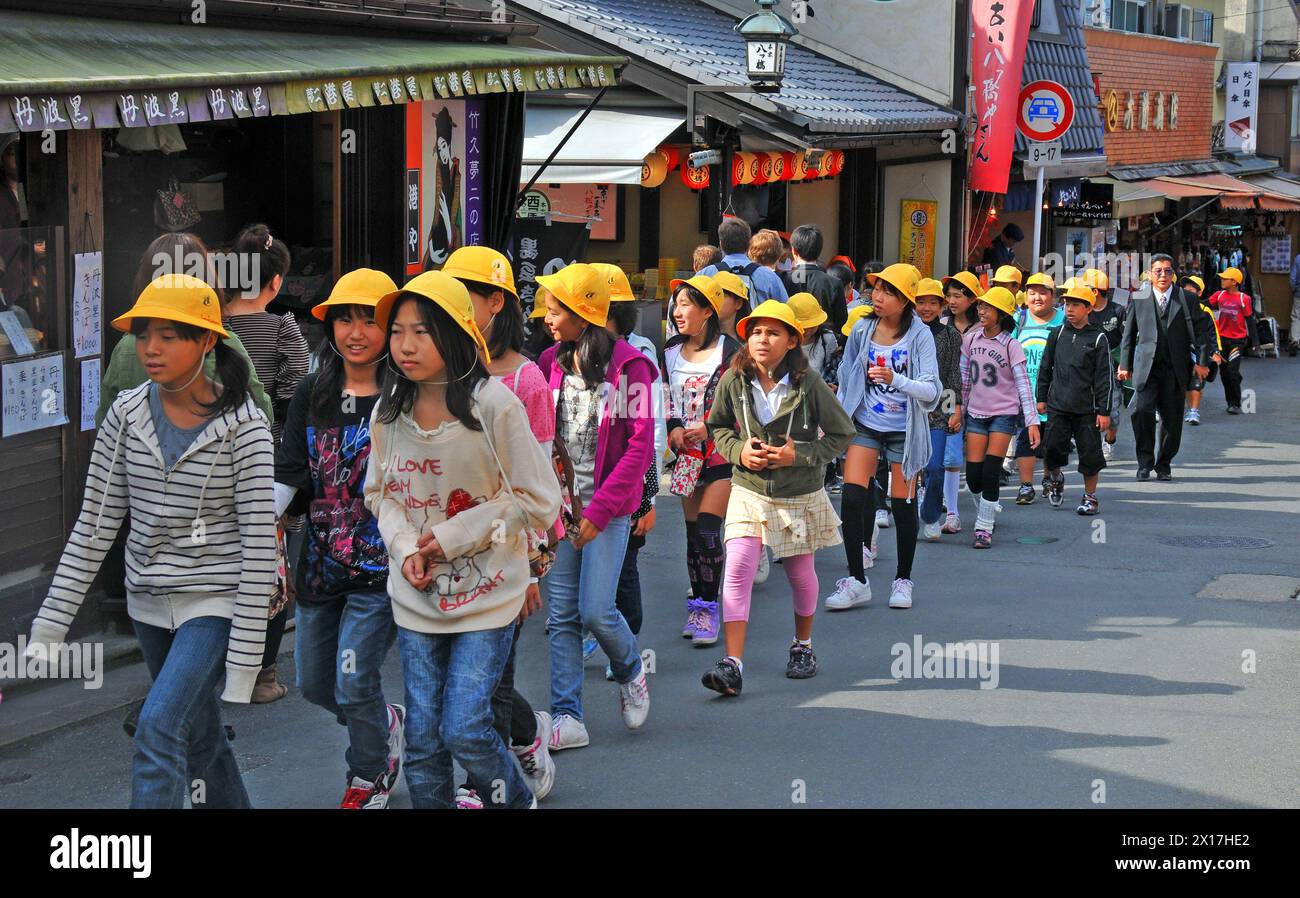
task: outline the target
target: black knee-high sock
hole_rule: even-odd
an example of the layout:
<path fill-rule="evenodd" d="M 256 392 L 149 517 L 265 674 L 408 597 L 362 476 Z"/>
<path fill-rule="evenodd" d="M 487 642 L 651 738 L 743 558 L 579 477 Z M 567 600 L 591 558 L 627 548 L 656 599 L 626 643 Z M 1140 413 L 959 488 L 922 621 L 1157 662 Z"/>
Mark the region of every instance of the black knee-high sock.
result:
<path fill-rule="evenodd" d="M 872 491 L 868 487 L 846 482 L 843 487 L 841 509 L 842 526 L 847 563 L 850 575 L 860 582 L 866 582 L 862 553 L 864 540 L 869 540 L 870 524 L 866 523 L 871 515 L 874 515 L 874 503 L 871 499 Z"/>
<path fill-rule="evenodd" d="M 977 496 L 981 494 L 983 490 L 984 478 L 984 462 L 982 461 L 967 461 L 966 468 L 966 483 L 968 488 L 972 494 Z"/>
<path fill-rule="evenodd" d="M 698 542 L 699 531 L 698 522 L 692 521 L 686 521 L 686 541 L 687 545 L 686 560 L 689 583 L 692 595 L 697 598 L 700 593 Z"/>
<path fill-rule="evenodd" d="M 911 570 L 915 552 L 918 533 L 918 523 L 916 503 L 903 498 L 891 498 L 891 504 L 897 536 L 897 562 L 896 579 L 911 579 Z"/>
<path fill-rule="evenodd" d="M 996 503 L 1000 493 L 1000 480 L 1004 458 L 990 454 L 985 457 L 983 468 L 983 484 L 982 495 L 984 499 Z"/>
<path fill-rule="evenodd" d="M 698 519 L 699 539 L 698 573 L 700 581 L 699 597 L 707 601 L 717 602 L 722 579 L 724 552 L 722 537 L 723 518 L 712 514 L 701 514 Z"/>

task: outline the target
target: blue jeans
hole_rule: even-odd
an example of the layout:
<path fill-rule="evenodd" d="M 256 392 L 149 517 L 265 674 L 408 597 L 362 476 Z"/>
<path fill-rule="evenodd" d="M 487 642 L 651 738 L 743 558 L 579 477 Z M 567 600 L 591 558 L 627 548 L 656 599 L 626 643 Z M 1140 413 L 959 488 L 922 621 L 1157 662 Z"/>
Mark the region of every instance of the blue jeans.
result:
<path fill-rule="evenodd" d="M 945 467 L 945 447 L 949 436 L 944 427 L 929 431 L 932 443 L 930 457 L 926 467 L 925 494 L 920 510 L 920 520 L 926 524 L 934 524 L 939 518 L 942 510 L 943 486 Z"/>
<path fill-rule="evenodd" d="M 388 771 L 388 707 L 382 691 L 380 670 L 397 634 L 389 598 L 385 590 L 351 592 L 334 601 L 319 603 L 299 602 L 296 615 L 296 657 L 298 685 L 306 700 L 332 713 L 341 725 L 348 727 L 349 746 L 345 754 L 348 783 L 354 776 L 372 782 Z"/>
<path fill-rule="evenodd" d="M 153 683 L 139 715 L 132 769 L 132 808 L 182 808 L 188 795 L 194 808 L 248 808 L 252 807 L 221 721 L 218 688 L 224 675 L 231 620 L 219 617 L 200 617 L 185 622 L 175 631 L 132 621 Z"/>
<path fill-rule="evenodd" d="M 414 808 L 454 808 L 453 759 L 461 764 L 472 782 L 483 785 L 488 791 L 479 793 L 485 808 L 529 808 L 534 800 L 509 749 L 495 730 L 491 698 L 503 672 L 516 629 L 513 624 L 501 628 L 460 633 L 427 634 L 398 627 L 398 643 L 405 677 L 407 706 L 405 768 L 408 791 Z"/>
<path fill-rule="evenodd" d="M 566 539 L 559 544 L 553 566 L 544 582 L 550 607 L 551 708 L 553 715 L 567 714 L 579 720 L 583 719 L 582 702 L 583 672 L 582 628 L 589 629 L 609 659 L 615 681 L 624 685 L 639 675 L 641 665 L 637 640 L 616 605 L 617 590 L 631 526 L 629 515 L 612 519 L 606 529 L 579 551 Z"/>

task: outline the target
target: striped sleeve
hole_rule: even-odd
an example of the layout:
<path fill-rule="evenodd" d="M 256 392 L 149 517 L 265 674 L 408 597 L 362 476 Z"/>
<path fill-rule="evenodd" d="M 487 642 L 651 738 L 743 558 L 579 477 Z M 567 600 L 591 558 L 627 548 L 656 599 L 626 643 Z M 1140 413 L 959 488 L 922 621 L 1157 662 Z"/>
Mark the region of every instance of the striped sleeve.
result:
<path fill-rule="evenodd" d="M 292 399 L 299 384 L 308 372 L 310 357 L 309 347 L 292 314 L 288 313 L 281 318 L 277 345 L 278 355 L 278 367 L 274 383 L 275 401 L 286 402 Z"/>
<path fill-rule="evenodd" d="M 1019 402 L 1026 427 L 1040 424 L 1040 419 L 1038 414 L 1032 386 L 1028 378 L 1027 361 L 1022 357 L 1014 363 L 1012 368 Z"/>
<path fill-rule="evenodd" d="M 270 431 L 263 420 L 255 418 L 237 427 L 232 448 L 232 469 L 235 485 L 235 500 L 241 551 L 241 574 L 227 652 L 227 676 L 223 701 L 245 703 L 250 700 L 256 677 L 261 667 L 269 605 L 276 578 L 276 535 L 273 496 L 273 452 Z"/>
<path fill-rule="evenodd" d="M 109 409 L 97 435 L 90 459 L 81 511 L 70 535 L 46 597 L 32 625 L 31 642 L 44 644 L 62 642 L 127 514 L 129 501 L 125 465 L 126 422 L 122 403 L 114 403 Z"/>

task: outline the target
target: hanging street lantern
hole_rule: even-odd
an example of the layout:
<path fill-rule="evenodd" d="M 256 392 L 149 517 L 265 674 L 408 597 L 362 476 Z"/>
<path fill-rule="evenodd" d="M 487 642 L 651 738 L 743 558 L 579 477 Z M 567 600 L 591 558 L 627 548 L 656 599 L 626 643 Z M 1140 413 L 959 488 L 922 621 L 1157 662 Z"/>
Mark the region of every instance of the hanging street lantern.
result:
<path fill-rule="evenodd" d="M 785 74 L 786 51 L 789 40 L 798 32 L 794 26 L 774 10 L 778 0 L 756 0 L 759 10 L 747 17 L 734 28 L 746 41 L 747 74 L 754 90 L 761 92 L 778 92 Z"/>

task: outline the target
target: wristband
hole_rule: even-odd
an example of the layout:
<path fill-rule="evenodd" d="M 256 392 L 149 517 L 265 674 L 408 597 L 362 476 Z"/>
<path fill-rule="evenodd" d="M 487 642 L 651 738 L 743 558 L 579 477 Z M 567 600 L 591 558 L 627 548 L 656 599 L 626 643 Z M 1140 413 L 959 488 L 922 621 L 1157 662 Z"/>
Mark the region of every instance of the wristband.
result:
<path fill-rule="evenodd" d="M 539 584 L 539 578 L 530 576 L 528 579 L 528 585 L 535 585 Z"/>

